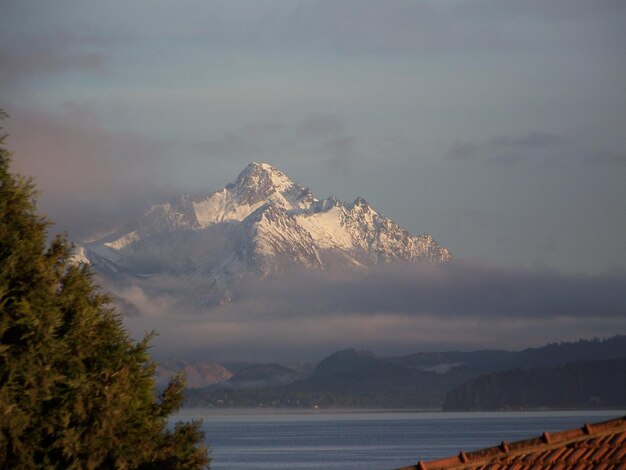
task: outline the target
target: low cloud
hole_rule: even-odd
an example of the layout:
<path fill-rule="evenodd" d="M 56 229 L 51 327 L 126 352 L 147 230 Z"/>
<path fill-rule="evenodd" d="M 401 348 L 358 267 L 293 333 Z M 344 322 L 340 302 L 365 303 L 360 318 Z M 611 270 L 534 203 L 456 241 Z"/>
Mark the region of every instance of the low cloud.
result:
<path fill-rule="evenodd" d="M 460 161 L 474 161 L 498 163 L 513 163 L 538 157 L 552 156 L 557 152 L 562 152 L 563 148 L 569 145 L 569 141 L 557 134 L 540 131 L 532 131 L 517 135 L 503 135 L 495 136 L 483 142 L 457 142 L 449 152 L 448 157 Z"/>
<path fill-rule="evenodd" d="M 538 131 L 534 131 L 518 136 L 503 136 L 497 137 L 492 140 L 492 145 L 497 146 L 516 148 L 550 148 L 563 143 L 564 139 L 560 136 L 552 133 Z"/>
<path fill-rule="evenodd" d="M 513 270 L 456 262 L 445 266 L 417 265 L 389 266 L 368 271 L 335 269 L 329 272 L 305 272 L 280 279 L 267 279 L 240 285 L 234 292 L 230 303 L 202 308 L 189 300 L 201 298 L 202 282 L 161 277 L 156 283 L 169 288 L 168 294 L 179 300 L 170 312 L 156 317 L 150 313 L 127 319 L 128 326 L 137 334 L 154 328 L 162 333 L 155 344 L 158 355 L 198 356 L 221 360 L 229 359 L 250 360 L 254 358 L 276 360 L 291 358 L 314 359 L 344 347 L 367 348 L 386 353 L 408 353 L 422 350 L 484 348 L 521 348 L 553 341 L 572 340 L 582 337 L 607 336 L 626 331 L 626 272 L 597 276 L 570 275 L 551 271 Z"/>
<path fill-rule="evenodd" d="M 336 271 L 315 274 L 304 273 L 295 279 L 258 282 L 254 287 L 246 286 L 239 295 L 239 301 L 250 304 L 251 308 L 258 311 L 260 305 L 268 305 L 268 311 L 276 312 L 276 301 L 286 304 L 285 315 L 295 310 L 304 314 L 322 315 L 340 312 L 365 314 L 394 313 L 412 316 L 428 314 L 442 318 L 477 317 L 541 318 L 570 317 L 626 317 L 626 275 L 612 275 L 595 276 L 562 274 L 554 271 L 539 271 L 493 268 L 457 262 L 450 265 L 394 265 L 363 272 Z"/>
<path fill-rule="evenodd" d="M 626 155 L 622 152 L 614 151 L 606 148 L 598 150 L 588 148 L 583 141 L 575 137 L 542 131 L 530 131 L 514 135 L 497 135 L 484 141 L 466 142 L 456 142 L 448 153 L 448 158 L 458 161 L 511 166 L 527 162 L 575 163 L 582 165 L 618 165 L 626 163 Z"/>
<path fill-rule="evenodd" d="M 345 123 L 339 116 L 332 114 L 326 114 L 322 115 L 311 115 L 305 118 L 302 123 L 298 126 L 297 131 L 302 134 L 316 136 L 326 136 L 330 134 L 332 135 L 341 133 L 345 127 Z"/>
<path fill-rule="evenodd" d="M 320 149 L 320 153 L 323 155 L 329 155 L 327 163 L 333 170 L 340 171 L 347 171 L 356 163 L 364 159 L 357 147 L 357 141 L 355 137 L 343 136 L 331 140 L 323 144 Z"/>
<path fill-rule="evenodd" d="M 0 73 L 0 88 L 9 88 L 20 83 L 25 80 L 34 79 L 39 77 L 66 74 L 74 72 L 90 74 L 101 74 L 106 71 L 107 65 L 111 58 L 111 46 L 117 46 L 121 42 L 128 44 L 128 38 L 122 37 L 101 36 L 63 32 L 43 34 L 5 33 L 0 33 L 0 62 L 2 66 Z"/>
<path fill-rule="evenodd" d="M 6 143 L 14 152 L 14 169 L 21 174 L 35 177 L 36 187 L 44 194 L 40 201 L 41 210 L 52 217 L 60 228 L 79 238 L 88 236 L 90 232 L 112 227 L 144 210 L 156 196 L 164 197 L 171 188 L 157 186 L 163 172 L 173 164 L 172 157 L 178 143 L 162 139 L 148 138 L 138 133 L 130 131 L 110 131 L 90 106 L 67 103 L 63 113 L 50 113 L 40 110 L 23 110 L 12 112 L 6 126 L 10 135 Z"/>

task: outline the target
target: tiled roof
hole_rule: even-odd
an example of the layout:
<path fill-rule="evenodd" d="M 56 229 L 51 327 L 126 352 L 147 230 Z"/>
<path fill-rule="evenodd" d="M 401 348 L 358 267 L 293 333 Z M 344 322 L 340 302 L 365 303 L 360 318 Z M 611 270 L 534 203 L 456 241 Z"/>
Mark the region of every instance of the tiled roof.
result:
<path fill-rule="evenodd" d="M 508 443 L 503 442 L 498 446 L 466 453 L 461 451 L 459 455 L 433 461 L 423 462 L 398 470 L 435 470 L 472 469 L 489 470 L 512 469 L 516 470 L 537 469 L 573 469 L 626 470 L 626 416 L 608 421 L 591 425 L 587 424 L 580 428 L 551 433 L 544 432 L 540 437 Z"/>

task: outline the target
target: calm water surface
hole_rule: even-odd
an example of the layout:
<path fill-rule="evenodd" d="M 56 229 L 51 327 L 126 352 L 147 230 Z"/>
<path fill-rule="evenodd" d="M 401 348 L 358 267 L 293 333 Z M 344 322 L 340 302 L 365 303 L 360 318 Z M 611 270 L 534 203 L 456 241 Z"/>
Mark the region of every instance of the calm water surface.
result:
<path fill-rule="evenodd" d="M 207 442 L 212 450 L 212 470 L 256 469 L 301 469 L 384 470 L 414 464 L 419 460 L 429 460 L 457 454 L 461 449 L 466 451 L 497 445 L 503 440 L 512 441 L 540 435 L 544 431 L 556 431 L 580 426 L 585 422 L 597 422 L 625 415 L 623 411 L 517 412 L 470 413 L 362 411 L 331 412 L 321 411 L 217 410 L 187 409 L 177 415 L 174 420 L 202 419 Z"/>

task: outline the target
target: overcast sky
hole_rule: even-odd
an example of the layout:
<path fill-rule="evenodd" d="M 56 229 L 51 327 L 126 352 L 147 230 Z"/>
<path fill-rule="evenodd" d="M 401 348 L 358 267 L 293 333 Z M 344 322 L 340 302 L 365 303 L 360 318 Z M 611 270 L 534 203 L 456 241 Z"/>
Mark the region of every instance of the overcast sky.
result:
<path fill-rule="evenodd" d="M 75 239 L 86 237 L 137 213 L 148 204 L 181 192 L 216 190 L 233 180 L 249 161 L 269 162 L 322 198 L 332 194 L 347 202 L 363 195 L 375 209 L 416 233 L 429 232 L 460 261 L 506 270 L 560 273 L 564 276 L 618 276 L 623 281 L 626 263 L 626 2 L 619 0 L 343 0 L 105 1 L 2 1 L 0 5 L 0 104 L 12 117 L 4 125 L 11 134 L 7 143 L 15 153 L 15 168 L 35 178 L 42 193 L 39 206 Z"/>
<path fill-rule="evenodd" d="M 43 193 L 40 205 L 71 235 L 80 237 L 116 219 L 116 211 L 137 209 L 153 198 L 163 198 L 177 191 L 216 190 L 232 180 L 250 160 L 270 162 L 320 197 L 335 196 L 348 201 L 361 194 L 378 210 L 416 233 L 430 232 L 457 257 L 508 266 L 548 267 L 571 272 L 601 272 L 626 266 L 626 3 L 620 0 L 322 1 L 157 1 L 109 2 L 4 0 L 0 17 L 0 103 L 12 116 L 7 126 L 19 171 L 35 176 Z"/>

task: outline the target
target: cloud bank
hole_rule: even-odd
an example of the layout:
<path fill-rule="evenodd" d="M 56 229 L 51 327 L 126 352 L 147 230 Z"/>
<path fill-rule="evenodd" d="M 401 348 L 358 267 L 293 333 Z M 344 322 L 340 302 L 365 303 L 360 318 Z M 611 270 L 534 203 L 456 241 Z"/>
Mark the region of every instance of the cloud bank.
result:
<path fill-rule="evenodd" d="M 513 270 L 457 262 L 445 266 L 416 265 L 389 266 L 368 271 L 335 269 L 329 272 L 302 272 L 288 277 L 254 281 L 240 285 L 232 296 L 232 303 L 201 309 L 189 299 L 202 299 L 202 282 L 160 277 L 129 290 L 141 315 L 127 318 L 127 323 L 133 332 L 139 333 L 150 324 L 162 334 L 156 342 L 156 355 L 200 356 L 218 360 L 264 358 L 268 360 L 320 358 L 325 354 L 347 347 L 365 348 L 387 353 L 408 353 L 422 350 L 484 348 L 521 348 L 548 342 L 611 335 L 626 332 L 626 273 L 621 272 L 595 276 L 568 275 L 553 271 Z"/>

